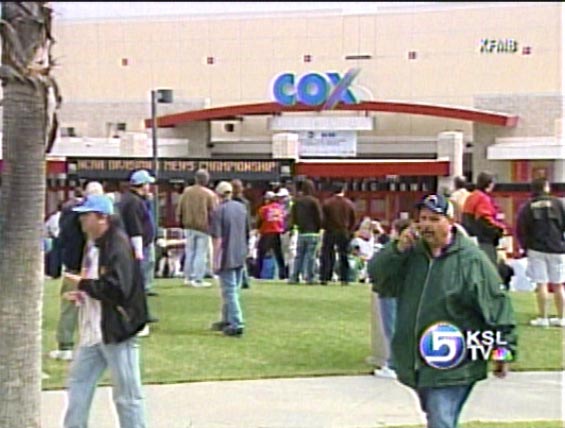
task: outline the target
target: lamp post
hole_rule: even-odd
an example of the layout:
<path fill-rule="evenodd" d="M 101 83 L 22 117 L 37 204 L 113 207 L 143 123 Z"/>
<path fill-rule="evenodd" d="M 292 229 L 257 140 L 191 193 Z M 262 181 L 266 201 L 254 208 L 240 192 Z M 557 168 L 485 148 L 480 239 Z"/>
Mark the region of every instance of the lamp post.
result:
<path fill-rule="evenodd" d="M 159 179 L 158 156 L 157 131 L 157 103 L 173 103 L 173 92 L 169 89 L 155 89 L 151 91 L 151 107 L 152 129 L 152 150 L 153 154 L 152 163 L 152 167 L 155 179 L 153 204 L 154 202 L 155 224 L 158 230 L 159 226 L 159 189 L 158 185 Z"/>

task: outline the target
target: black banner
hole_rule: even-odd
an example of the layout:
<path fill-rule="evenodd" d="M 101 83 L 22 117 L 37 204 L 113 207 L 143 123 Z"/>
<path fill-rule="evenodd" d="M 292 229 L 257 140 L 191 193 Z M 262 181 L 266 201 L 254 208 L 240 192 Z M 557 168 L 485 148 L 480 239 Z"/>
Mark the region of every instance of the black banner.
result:
<path fill-rule="evenodd" d="M 191 180 L 198 169 L 208 169 L 212 181 L 225 179 L 230 180 L 236 178 L 246 181 L 278 180 L 282 178 L 290 178 L 293 173 L 293 160 L 268 160 L 214 159 L 184 159 L 162 158 L 158 160 L 159 180 Z M 153 173 L 152 160 L 147 158 L 68 158 L 68 175 L 85 179 L 108 180 L 127 180 L 133 170 L 145 169 Z"/>

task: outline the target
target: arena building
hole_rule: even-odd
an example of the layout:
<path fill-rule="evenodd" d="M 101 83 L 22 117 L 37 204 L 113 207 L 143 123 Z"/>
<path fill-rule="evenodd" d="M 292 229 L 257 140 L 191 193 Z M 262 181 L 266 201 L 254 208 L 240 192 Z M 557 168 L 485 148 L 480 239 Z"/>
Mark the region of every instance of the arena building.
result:
<path fill-rule="evenodd" d="M 76 180 L 99 178 L 111 181 L 124 179 L 127 172 L 122 160 L 132 158 L 141 163 L 151 161 L 151 90 L 171 89 L 174 102 L 157 106 L 160 166 L 162 218 L 171 219 L 179 183 L 190 179 L 199 162 L 219 161 L 212 169 L 215 180 L 239 173 L 259 195 L 268 183 L 302 175 L 314 177 L 322 194 L 327 181 L 346 181 L 359 213 L 388 220 L 411 208 L 415 198 L 428 191 L 451 186 L 451 176 L 464 173 L 471 179 L 484 169 L 497 173 L 497 200 L 511 225 L 520 202 L 528 196 L 527 185 L 533 176 L 546 175 L 559 191 L 565 190 L 564 107 L 564 7 L 562 3 L 475 3 L 401 4 L 384 7 L 374 14 L 351 15 L 335 10 L 293 13 L 209 15 L 123 19 L 58 21 L 54 23 L 56 75 L 64 97 L 61 134 L 53 154 L 65 160 L 68 169 L 51 176 L 54 201 Z M 309 83 L 318 81 L 323 101 L 337 88 L 338 104 L 308 103 L 308 91 L 315 98 L 316 85 L 300 84 L 306 75 Z M 337 84 L 347 76 L 353 78 L 350 84 Z M 260 176 L 251 169 L 268 168 Z"/>

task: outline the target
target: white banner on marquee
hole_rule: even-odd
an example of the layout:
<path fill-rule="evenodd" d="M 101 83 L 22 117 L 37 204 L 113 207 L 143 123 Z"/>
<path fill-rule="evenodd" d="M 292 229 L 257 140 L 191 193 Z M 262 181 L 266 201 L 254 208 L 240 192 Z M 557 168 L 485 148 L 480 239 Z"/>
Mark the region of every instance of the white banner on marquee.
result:
<path fill-rule="evenodd" d="M 299 156 L 338 156 L 342 157 L 349 156 L 356 156 L 357 150 L 357 133 L 354 131 L 305 131 L 298 132 L 299 150 Z"/>
<path fill-rule="evenodd" d="M 268 120 L 270 130 L 275 131 L 370 131 L 374 129 L 375 121 L 375 117 L 355 116 L 339 116 L 335 115 L 329 116 L 321 116 L 276 116 Z"/>

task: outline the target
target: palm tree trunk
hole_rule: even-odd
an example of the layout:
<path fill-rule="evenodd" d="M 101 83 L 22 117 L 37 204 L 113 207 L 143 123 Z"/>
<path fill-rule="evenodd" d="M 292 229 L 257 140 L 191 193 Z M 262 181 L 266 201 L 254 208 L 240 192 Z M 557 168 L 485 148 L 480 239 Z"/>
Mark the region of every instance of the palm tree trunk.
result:
<path fill-rule="evenodd" d="M 40 428 L 41 372 L 41 336 L 43 277 L 42 229 L 45 203 L 45 148 L 50 125 L 49 101 L 51 90 L 49 47 L 51 43 L 50 29 L 52 12 L 44 2 L 2 2 L 2 65 L 0 75 L 3 81 L 3 154 L 2 193 L 0 201 L 0 428 Z"/>

